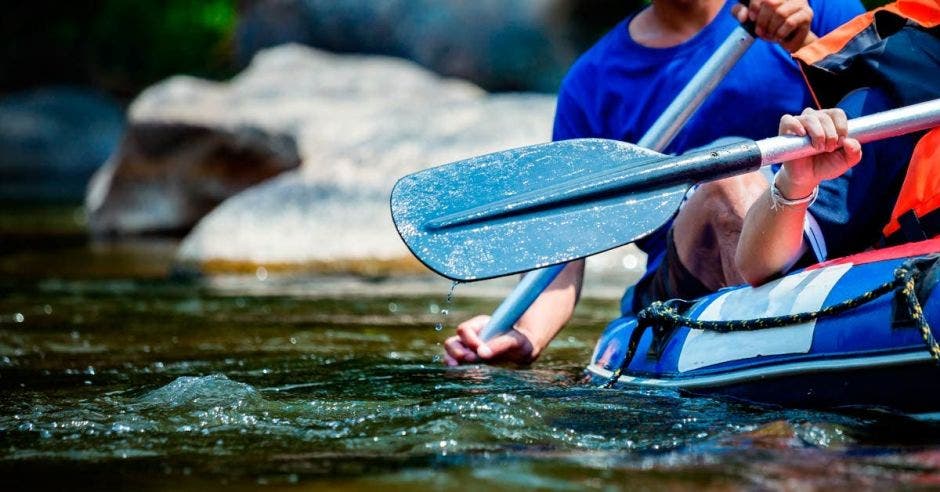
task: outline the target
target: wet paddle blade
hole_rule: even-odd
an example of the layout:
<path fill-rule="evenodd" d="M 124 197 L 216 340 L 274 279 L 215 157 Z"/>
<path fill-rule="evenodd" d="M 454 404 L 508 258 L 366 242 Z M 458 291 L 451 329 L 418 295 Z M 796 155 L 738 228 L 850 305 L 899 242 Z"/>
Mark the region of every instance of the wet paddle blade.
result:
<path fill-rule="evenodd" d="M 648 189 L 627 194 L 599 193 L 585 195 L 584 191 L 606 174 L 639 169 L 662 160 L 663 155 L 627 143 L 597 139 L 580 139 L 525 147 L 486 155 L 434 168 L 404 177 L 394 187 L 391 200 L 393 220 L 403 240 L 418 259 L 437 273 L 455 280 L 477 280 L 501 276 L 572 260 L 629 243 L 657 229 L 675 213 L 689 185 L 685 183 L 652 186 Z"/>

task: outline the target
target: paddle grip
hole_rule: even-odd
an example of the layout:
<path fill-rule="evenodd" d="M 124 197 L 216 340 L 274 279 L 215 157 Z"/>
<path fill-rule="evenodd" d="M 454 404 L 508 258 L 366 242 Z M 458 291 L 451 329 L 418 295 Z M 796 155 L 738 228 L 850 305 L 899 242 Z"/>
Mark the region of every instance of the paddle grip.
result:
<path fill-rule="evenodd" d="M 865 143 L 928 129 L 940 125 L 940 98 L 930 101 L 852 119 L 848 123 L 848 135 L 861 143 Z M 813 147 L 808 137 L 790 136 L 780 136 L 761 140 L 755 143 L 761 154 L 762 166 L 807 157 L 823 153 Z"/>

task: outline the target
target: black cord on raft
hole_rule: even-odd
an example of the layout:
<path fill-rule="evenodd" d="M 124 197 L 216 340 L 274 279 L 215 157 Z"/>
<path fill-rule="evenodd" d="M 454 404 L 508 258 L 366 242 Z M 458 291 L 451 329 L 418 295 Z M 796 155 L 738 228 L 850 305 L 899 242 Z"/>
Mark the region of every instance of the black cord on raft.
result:
<path fill-rule="evenodd" d="M 934 360 L 940 363 L 940 346 L 935 339 L 924 315 L 923 309 L 917 296 L 917 280 L 923 275 L 919 265 L 924 259 L 907 261 L 895 270 L 893 279 L 860 295 L 817 311 L 753 319 L 739 320 L 702 321 L 679 314 L 681 305 L 692 305 L 689 301 L 678 299 L 654 302 L 637 314 L 638 325 L 631 335 L 623 362 L 602 387 L 611 388 L 615 385 L 632 360 L 641 337 L 646 327 L 653 326 L 668 328 L 683 326 L 695 329 L 724 333 L 750 331 L 796 325 L 821 318 L 840 314 L 870 302 L 892 291 L 897 291 L 903 298 L 910 315 L 920 332 L 928 351 Z M 930 258 L 931 262 L 937 258 Z"/>

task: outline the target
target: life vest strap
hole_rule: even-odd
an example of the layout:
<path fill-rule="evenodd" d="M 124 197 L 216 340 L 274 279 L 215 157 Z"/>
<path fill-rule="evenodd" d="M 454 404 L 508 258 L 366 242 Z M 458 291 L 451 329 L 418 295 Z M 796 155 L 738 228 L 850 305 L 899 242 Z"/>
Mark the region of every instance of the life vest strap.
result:
<path fill-rule="evenodd" d="M 900 228 L 890 235 L 883 237 L 879 243 L 879 247 L 893 246 L 905 243 L 921 241 L 940 235 L 940 209 L 935 209 L 919 217 L 916 214 L 912 209 L 898 216 L 897 221 Z"/>

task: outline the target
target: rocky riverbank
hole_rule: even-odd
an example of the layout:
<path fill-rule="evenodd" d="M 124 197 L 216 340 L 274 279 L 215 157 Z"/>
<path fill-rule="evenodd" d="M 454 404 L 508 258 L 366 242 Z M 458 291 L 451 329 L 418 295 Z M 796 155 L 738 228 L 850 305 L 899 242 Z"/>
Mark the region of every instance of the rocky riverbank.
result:
<path fill-rule="evenodd" d="M 337 55 L 297 45 L 286 45 L 261 52 L 244 72 L 227 82 L 215 83 L 188 77 L 174 77 L 145 91 L 130 107 L 128 129 L 118 151 L 94 179 L 87 199 L 92 232 L 114 235 L 184 231 L 195 225 L 183 241 L 177 256 L 180 267 L 207 272 L 253 271 L 260 266 L 270 270 L 345 270 L 375 272 L 421 270 L 399 239 L 389 217 L 388 202 L 391 188 L 399 177 L 428 167 L 497 150 L 549 141 L 555 96 L 532 93 L 491 94 L 468 82 L 444 78 L 405 60 L 381 56 Z M 595 263 L 604 268 L 636 267 L 637 259 L 621 255 Z"/>

